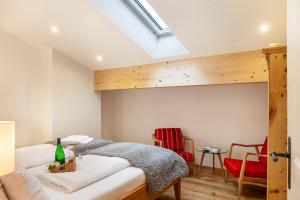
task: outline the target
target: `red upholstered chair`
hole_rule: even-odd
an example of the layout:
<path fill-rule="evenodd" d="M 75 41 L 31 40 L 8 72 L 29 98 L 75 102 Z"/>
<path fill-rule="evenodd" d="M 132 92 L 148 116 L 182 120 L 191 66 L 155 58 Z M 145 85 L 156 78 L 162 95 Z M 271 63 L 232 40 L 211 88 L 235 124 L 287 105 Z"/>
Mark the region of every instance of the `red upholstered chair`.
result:
<path fill-rule="evenodd" d="M 183 136 L 180 128 L 157 128 L 156 130 L 155 128 L 155 132 L 153 135 L 154 145 L 169 149 L 174 151 L 184 159 L 192 170 L 195 176 L 194 169 L 195 171 L 195 158 L 194 160 L 195 155 L 194 148 L 194 144 L 193 140 Z M 185 146 L 187 140 L 191 143 L 192 150 L 191 152 L 185 151 Z"/>
<path fill-rule="evenodd" d="M 225 178 L 227 182 L 228 172 L 233 176 L 238 183 L 238 198 L 239 200 L 242 192 L 243 184 L 249 184 L 263 187 L 267 187 L 267 168 L 268 146 L 268 138 L 266 138 L 264 144 L 257 144 L 249 145 L 239 144 L 233 143 L 230 148 L 229 154 L 229 158 L 224 158 L 224 166 L 226 167 Z M 248 152 L 244 154 L 243 160 L 240 160 L 231 158 L 232 152 L 234 146 L 249 147 L 254 147 L 257 153 L 252 153 Z M 250 156 L 255 156 L 258 158 L 257 161 L 251 161 L 246 159 Z M 261 151 L 259 151 L 259 147 L 262 147 Z"/>

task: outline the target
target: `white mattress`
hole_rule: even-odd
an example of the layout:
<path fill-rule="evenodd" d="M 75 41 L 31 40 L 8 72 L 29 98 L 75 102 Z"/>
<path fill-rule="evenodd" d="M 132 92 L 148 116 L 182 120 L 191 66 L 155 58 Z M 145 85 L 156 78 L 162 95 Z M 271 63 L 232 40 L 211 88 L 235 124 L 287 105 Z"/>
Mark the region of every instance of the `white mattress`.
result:
<path fill-rule="evenodd" d="M 45 192 L 51 200 L 83 200 L 117 200 L 119 199 L 130 191 L 132 191 L 143 185 L 146 181 L 144 172 L 141 169 L 133 167 L 129 167 L 120 171 L 101 180 L 87 186 L 83 188 L 72 193 L 65 193 L 50 186 L 43 183 L 42 182 L 42 186 Z M 31 171 L 30 169 L 27 170 Z"/>

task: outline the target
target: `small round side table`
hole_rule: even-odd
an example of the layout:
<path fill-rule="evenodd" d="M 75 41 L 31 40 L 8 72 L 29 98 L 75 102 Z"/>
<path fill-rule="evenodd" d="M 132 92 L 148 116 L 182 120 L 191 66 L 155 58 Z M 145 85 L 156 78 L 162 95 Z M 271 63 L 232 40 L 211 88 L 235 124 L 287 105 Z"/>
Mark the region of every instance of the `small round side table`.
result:
<path fill-rule="evenodd" d="M 200 171 L 202 167 L 203 161 L 206 154 L 212 154 L 213 156 L 213 173 L 215 173 L 215 154 L 218 157 L 221 168 L 223 175 L 225 175 L 225 173 L 222 160 L 222 154 L 224 154 L 228 152 L 227 150 L 222 150 L 219 152 L 214 152 L 207 150 L 203 150 L 202 148 L 200 149 L 201 148 L 196 148 L 196 150 L 201 153 L 202 153 L 198 169 L 197 174 L 198 177 L 200 175 Z"/>

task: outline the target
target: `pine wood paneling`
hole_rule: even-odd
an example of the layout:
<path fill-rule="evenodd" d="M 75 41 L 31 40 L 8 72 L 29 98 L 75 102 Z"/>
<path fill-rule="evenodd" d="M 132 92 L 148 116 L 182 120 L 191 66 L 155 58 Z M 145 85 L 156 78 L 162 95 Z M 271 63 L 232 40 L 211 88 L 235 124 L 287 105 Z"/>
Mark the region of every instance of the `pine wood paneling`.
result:
<path fill-rule="evenodd" d="M 251 83 L 256 82 L 267 82 L 268 78 L 267 63 L 265 59 L 265 55 L 259 50 L 252 51 L 221 55 L 188 59 L 158 63 L 121 68 L 100 70 L 94 72 L 94 87 L 96 91 L 139 88 L 168 87 L 177 86 L 207 85 L 216 84 Z"/>
<path fill-rule="evenodd" d="M 275 48 L 265 49 L 264 51 L 266 55 L 269 66 L 269 147 L 268 145 L 269 152 L 283 152 L 287 151 L 287 56 L 286 47 L 279 47 Z M 268 161 L 268 190 L 267 195 L 269 200 L 287 200 L 287 159 L 285 158 L 279 157 L 279 160 L 275 163 L 269 156 Z"/>

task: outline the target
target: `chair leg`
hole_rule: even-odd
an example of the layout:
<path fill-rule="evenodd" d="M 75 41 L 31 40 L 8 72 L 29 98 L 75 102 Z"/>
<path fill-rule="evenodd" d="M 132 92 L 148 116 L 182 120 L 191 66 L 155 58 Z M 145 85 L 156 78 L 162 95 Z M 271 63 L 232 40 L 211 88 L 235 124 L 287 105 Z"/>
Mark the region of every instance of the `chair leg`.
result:
<path fill-rule="evenodd" d="M 240 199 L 242 193 L 243 185 L 243 178 L 241 178 L 239 179 L 238 192 L 238 196 L 237 200 L 241 200 Z"/>
<path fill-rule="evenodd" d="M 229 182 L 228 181 L 228 171 L 226 169 L 224 173 L 226 174 L 224 175 L 225 183 Z"/>
<path fill-rule="evenodd" d="M 197 167 L 194 159 L 193 164 L 193 172 L 195 178 L 197 175 Z"/>
<path fill-rule="evenodd" d="M 191 161 L 187 161 L 189 162 L 187 163 L 189 168 L 192 172 L 193 176 L 196 176 L 195 171 L 195 166 L 196 168 L 195 162 Z"/>
<path fill-rule="evenodd" d="M 239 178 L 238 193 L 238 200 L 240 200 L 241 195 L 242 193 L 243 183 L 245 171 L 246 166 L 247 152 L 244 156 L 243 162 L 242 165 L 240 174 Z"/>
<path fill-rule="evenodd" d="M 177 180 L 179 181 L 174 185 L 175 199 L 177 200 L 181 200 L 181 180 Z"/>

